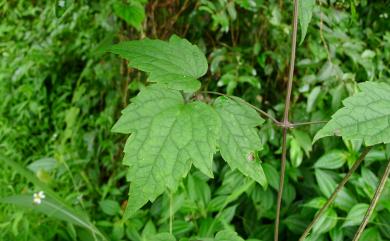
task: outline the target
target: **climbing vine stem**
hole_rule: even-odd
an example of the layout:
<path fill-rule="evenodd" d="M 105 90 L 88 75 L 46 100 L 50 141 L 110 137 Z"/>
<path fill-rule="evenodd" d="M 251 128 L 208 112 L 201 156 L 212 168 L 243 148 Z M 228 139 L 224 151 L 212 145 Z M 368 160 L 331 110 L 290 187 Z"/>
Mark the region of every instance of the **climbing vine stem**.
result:
<path fill-rule="evenodd" d="M 363 161 L 364 159 L 371 149 L 371 147 L 366 147 L 361 154 L 349 171 L 344 177 L 331 195 L 323 206 L 317 213 L 312 221 L 307 227 L 304 232 L 299 239 L 299 241 L 304 241 L 313 227 L 328 208 L 334 200 L 339 192 L 340 192 L 351 176 L 353 174 Z"/>
<path fill-rule="evenodd" d="M 292 88 L 294 73 L 295 62 L 296 52 L 297 32 L 298 24 L 298 6 L 299 2 L 298 0 L 294 0 L 294 8 L 292 25 L 292 30 L 291 51 L 289 71 L 287 90 L 285 104 L 283 123 L 282 127 L 283 127 L 282 155 L 281 161 L 280 176 L 280 180 L 278 193 L 277 204 L 276 217 L 274 231 L 274 240 L 278 241 L 279 235 L 280 212 L 281 210 L 282 197 L 284 185 L 285 173 L 286 162 L 287 144 L 287 133 L 289 128 L 289 114 L 291 98 Z"/>
<path fill-rule="evenodd" d="M 389 158 L 387 166 L 379 184 L 377 188 L 373 198 L 372 199 L 369 207 L 364 217 L 362 222 L 359 227 L 354 237 L 353 241 L 358 241 L 360 238 L 365 228 L 368 223 L 371 216 L 377 204 L 384 189 L 385 185 L 390 173 L 390 160 Z"/>

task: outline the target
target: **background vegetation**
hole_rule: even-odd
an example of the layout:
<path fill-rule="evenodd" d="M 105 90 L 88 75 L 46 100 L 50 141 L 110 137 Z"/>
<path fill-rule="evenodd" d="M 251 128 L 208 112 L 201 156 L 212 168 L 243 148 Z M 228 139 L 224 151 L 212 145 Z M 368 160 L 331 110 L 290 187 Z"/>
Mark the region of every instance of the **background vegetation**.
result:
<path fill-rule="evenodd" d="M 210 179 L 194 169 L 182 184 L 170 203 L 168 192 L 138 212 L 137 216 L 125 221 L 120 218 L 126 205 L 128 189 L 124 169 L 121 163 L 125 137 L 109 132 L 121 111 L 146 83 L 146 75 L 127 67 L 126 62 L 104 51 L 113 43 L 130 39 L 151 38 L 167 39 L 174 33 L 198 45 L 209 59 L 209 71 L 202 81 L 203 89 L 237 95 L 279 119 L 283 116 L 284 100 L 289 58 L 292 11 L 292 1 L 274 0 L 204 0 L 196 1 L 182 0 L 82 1 L 13 1 L 1 0 L 0 8 L 0 198 L 23 194 L 32 198 L 33 192 L 52 189 L 59 201 L 76 212 L 86 213 L 92 225 L 111 240 L 153 241 L 153 234 L 169 231 L 170 204 L 174 211 L 173 232 L 177 239 L 185 241 L 212 237 L 218 231 L 232 227 L 244 240 L 272 240 L 279 178 L 281 146 L 281 131 L 269 121 L 258 131 L 265 147 L 259 154 L 270 186 L 265 190 L 258 185 L 249 185 L 242 175 L 229 169 L 217 154 L 215 158 L 214 179 Z M 298 47 L 291 116 L 294 122 L 327 120 L 340 107 L 344 98 L 356 92 L 358 83 L 366 80 L 390 82 L 390 5 L 389 1 L 345 0 L 318 0 L 313 11 L 313 17 L 305 39 Z M 296 240 L 362 151 L 362 143 L 327 138 L 312 145 L 312 138 L 321 125 L 295 127 L 288 138 L 289 152 L 281 221 L 281 240 Z M 367 208 L 390 154 L 390 146 L 381 145 L 373 149 L 326 214 L 314 228 L 313 233 L 307 240 L 350 240 Z M 93 236 L 64 217 L 49 217 L 39 212 L 13 205 L 4 199 L 0 207 L 0 240 L 94 240 Z M 390 240 L 390 185 L 388 184 L 372 219 L 361 240 Z M 210 99 L 216 96 L 200 94 L 199 98 Z"/>

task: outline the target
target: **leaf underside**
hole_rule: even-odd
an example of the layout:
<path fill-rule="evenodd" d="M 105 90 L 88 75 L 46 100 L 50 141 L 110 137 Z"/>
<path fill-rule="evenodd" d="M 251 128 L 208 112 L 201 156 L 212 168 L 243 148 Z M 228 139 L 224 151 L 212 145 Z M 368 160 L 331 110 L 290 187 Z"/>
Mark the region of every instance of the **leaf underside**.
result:
<path fill-rule="evenodd" d="M 237 97 L 235 101 L 226 97 L 218 97 L 214 104 L 215 108 L 218 113 L 222 123 L 219 141 L 220 152 L 223 158 L 229 165 L 233 169 L 237 169 L 246 176 L 248 176 L 263 186 L 267 186 L 267 183 L 263 169 L 260 163 L 253 158 L 254 154 L 261 149 L 261 142 L 255 127 L 262 124 L 265 121 L 251 108 L 241 102 L 244 102 Z"/>
<path fill-rule="evenodd" d="M 160 40 L 154 40 L 148 39 L 124 42 L 114 45 L 110 48 L 110 52 L 117 54 L 126 59 L 129 60 L 129 66 L 149 73 L 148 81 L 161 84 L 173 89 L 191 92 L 198 90 L 201 85 L 198 79 L 206 73 L 208 67 L 206 58 L 199 48 L 186 40 L 173 35 L 168 42 Z"/>
<path fill-rule="evenodd" d="M 383 83 L 365 82 L 358 85 L 362 91 L 348 98 L 343 101 L 344 107 L 339 110 L 333 115 L 331 120 L 318 132 L 314 138 L 314 142 L 323 137 L 337 135 L 349 140 L 363 140 L 367 146 L 383 143 L 390 143 L 390 85 Z"/>
<path fill-rule="evenodd" d="M 215 111 L 209 106 L 201 102 L 184 103 L 180 92 L 173 90 L 165 89 L 160 86 L 149 86 L 139 94 L 127 108 L 123 110 L 122 116 L 113 128 L 113 131 L 124 133 L 132 133 L 125 146 L 124 164 L 129 166 L 128 178 L 131 182 L 128 205 L 125 216 L 133 213 L 145 204 L 148 200 L 152 201 L 168 188 L 174 190 L 182 177 L 186 176 L 192 164 L 212 178 L 212 162 L 215 151 L 220 128 L 220 121 Z"/>

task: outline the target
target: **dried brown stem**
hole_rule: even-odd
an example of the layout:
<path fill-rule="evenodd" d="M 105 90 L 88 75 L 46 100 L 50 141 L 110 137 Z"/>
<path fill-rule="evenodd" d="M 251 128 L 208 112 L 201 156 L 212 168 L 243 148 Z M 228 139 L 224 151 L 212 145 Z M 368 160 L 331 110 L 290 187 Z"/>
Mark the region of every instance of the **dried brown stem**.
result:
<path fill-rule="evenodd" d="M 360 165 L 372 147 L 366 147 L 352 167 L 349 171 L 344 177 L 335 190 L 324 205 L 317 213 L 312 221 L 307 227 L 302 235 L 299 239 L 299 241 L 304 241 L 305 239 L 308 235 L 315 223 L 319 220 L 322 215 L 328 208 L 334 200 L 339 192 L 340 192 L 351 176 L 356 170 Z"/>
<path fill-rule="evenodd" d="M 281 210 L 282 197 L 284 185 L 285 173 L 286 160 L 287 146 L 287 132 L 289 128 L 289 112 L 291 99 L 292 87 L 294 72 L 296 52 L 297 35 L 298 19 L 298 6 L 299 2 L 298 0 L 294 0 L 293 26 L 292 31 L 291 51 L 290 62 L 288 83 L 285 104 L 284 116 L 283 123 L 283 134 L 282 151 L 281 170 L 280 177 L 280 181 L 278 193 L 276 216 L 274 232 L 274 241 L 278 241 L 279 235 L 280 212 Z"/>
<path fill-rule="evenodd" d="M 368 223 L 371 216 L 379 200 L 385 186 L 385 185 L 390 173 L 390 158 L 389 160 L 387 166 L 379 184 L 373 197 L 369 207 L 364 217 L 362 222 L 359 227 L 353 239 L 353 241 L 358 241 L 360 238 L 365 228 Z"/>

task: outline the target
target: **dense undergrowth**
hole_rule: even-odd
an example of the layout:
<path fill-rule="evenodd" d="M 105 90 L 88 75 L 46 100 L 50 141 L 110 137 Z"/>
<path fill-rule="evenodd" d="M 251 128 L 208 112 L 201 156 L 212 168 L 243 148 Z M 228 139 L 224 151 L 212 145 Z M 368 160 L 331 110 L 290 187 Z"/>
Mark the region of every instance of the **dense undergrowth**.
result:
<path fill-rule="evenodd" d="M 172 232 L 178 240 L 194 240 L 213 237 L 219 231 L 233 228 L 243 239 L 272 240 L 279 178 L 281 147 L 281 131 L 268 119 L 258 131 L 264 149 L 258 155 L 269 183 L 267 190 L 249 181 L 238 172 L 230 170 L 218 153 L 214 155 L 213 180 L 194 169 L 174 193 L 166 193 L 145 207 L 129 220 L 121 220 L 128 199 L 128 185 L 122 161 L 125 138 L 110 131 L 121 111 L 138 92 L 146 86 L 146 75 L 128 67 L 126 62 L 105 51 L 112 43 L 149 37 L 167 40 L 174 33 L 198 45 L 207 57 L 209 64 L 208 72 L 202 79 L 202 90 L 222 92 L 239 96 L 278 119 L 282 120 L 289 59 L 292 5 L 290 1 L 241 0 L 197 1 L 130 1 L 131 18 L 122 12 L 123 6 L 117 1 L 5 1 L 0 1 L 0 198 L 21 194 L 32 195 L 42 189 L 23 170 L 30 172 L 59 196 L 64 203 L 87 214 L 94 225 L 111 240 L 156 240 L 152 235 L 169 231 L 169 221 L 173 210 Z M 298 47 L 291 115 L 293 122 L 327 121 L 334 112 L 342 106 L 342 100 L 357 92 L 359 81 L 390 82 L 390 45 L 389 4 L 384 1 L 320 1 L 316 3 L 306 37 Z M 281 217 L 281 240 L 296 240 L 343 176 L 351 167 L 363 149 L 363 142 L 353 142 L 335 138 L 327 138 L 312 144 L 312 138 L 322 125 L 316 124 L 295 127 L 288 136 L 288 159 Z M 379 145 L 374 148 L 329 209 L 313 230 L 313 234 L 306 240 L 350 240 L 361 220 L 368 206 L 390 154 L 390 145 Z M 0 204 L 0 240 L 93 240 L 93 235 L 73 224 L 13 205 Z M 390 185 L 387 186 L 372 219 L 361 240 L 390 240 Z M 217 96 L 200 91 L 196 98 L 209 102 Z M 9 161 L 20 164 L 19 169 L 9 166 Z"/>

